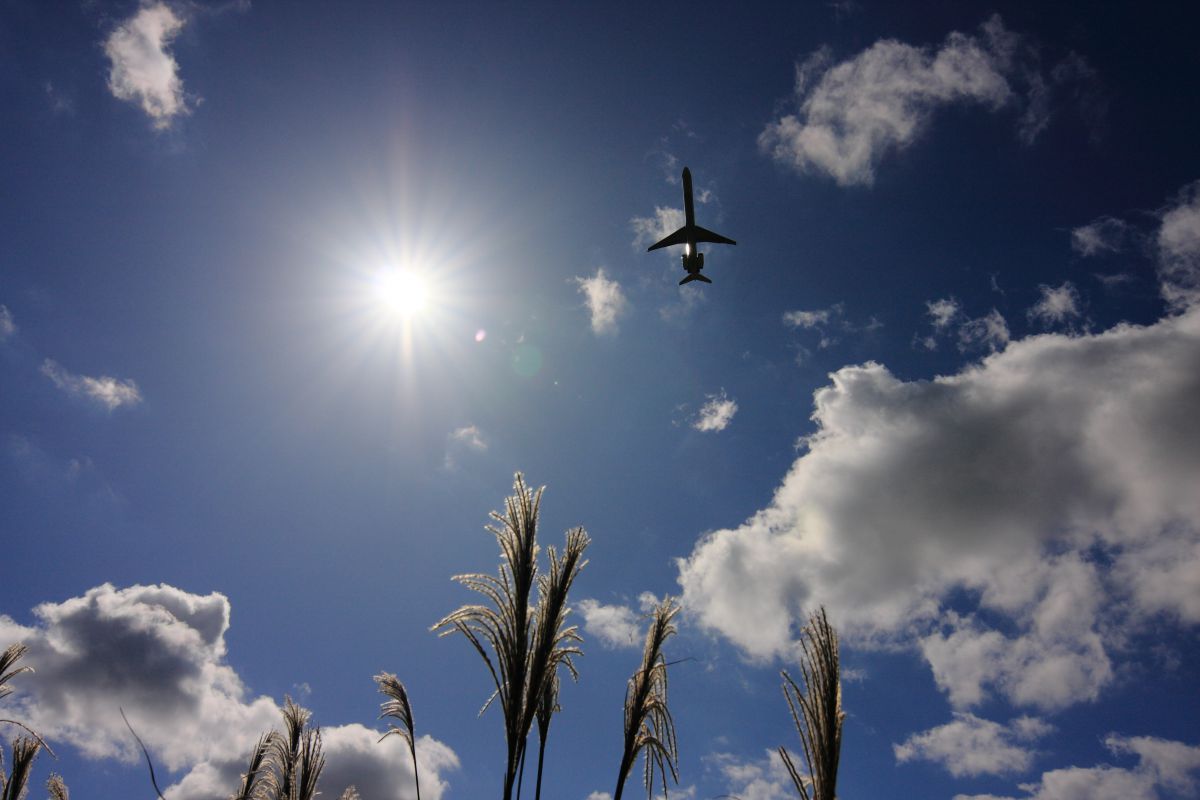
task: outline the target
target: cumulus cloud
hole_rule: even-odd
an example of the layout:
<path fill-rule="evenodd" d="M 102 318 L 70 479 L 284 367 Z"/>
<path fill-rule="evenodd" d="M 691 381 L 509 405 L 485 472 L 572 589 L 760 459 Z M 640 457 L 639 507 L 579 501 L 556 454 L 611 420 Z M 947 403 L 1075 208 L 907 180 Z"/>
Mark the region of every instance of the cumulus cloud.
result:
<path fill-rule="evenodd" d="M 720 773 L 728 791 L 727 795 L 745 800 L 784 800 L 795 797 L 795 790 L 786 768 L 776 750 L 767 750 L 762 759 L 743 760 L 732 754 L 719 753 L 705 757 L 705 761 Z"/>
<path fill-rule="evenodd" d="M 769 123 L 759 138 L 759 147 L 777 161 L 801 172 L 825 172 L 841 186 L 872 184 L 877 165 L 887 153 L 906 148 L 918 138 L 940 107 L 958 103 L 975 103 L 996 111 L 1015 99 L 1009 76 L 1015 68 L 1021 38 L 1007 30 L 997 15 L 983 24 L 978 36 L 952 32 L 938 50 L 916 47 L 893 40 L 881 40 L 851 59 L 831 66 L 829 51 L 821 51 L 796 68 L 795 89 L 796 111 Z M 1023 127 L 1036 135 L 1037 124 L 1023 121 Z"/>
<path fill-rule="evenodd" d="M 1195 774 L 1200 768 L 1200 748 L 1173 741 L 1150 737 L 1128 737 L 1111 734 L 1104 741 L 1113 756 L 1137 756 L 1137 764 L 1132 768 L 1103 765 L 1089 768 L 1073 767 L 1045 772 L 1038 783 L 1020 785 L 1024 793 L 1020 800 L 1159 800 L 1161 789 L 1183 796 L 1194 795 L 1197 788 Z M 1019 800 L 1015 798 L 992 795 L 960 795 L 953 800 Z"/>
<path fill-rule="evenodd" d="M 1026 312 L 1030 322 L 1040 323 L 1044 327 L 1068 324 L 1080 317 L 1080 297 L 1077 288 L 1069 281 L 1065 281 L 1060 287 L 1051 287 L 1044 284 L 1039 285 L 1040 299 Z"/>
<path fill-rule="evenodd" d="M 585 620 L 584 627 L 585 632 L 599 640 L 606 647 L 613 648 L 640 647 L 641 626 L 639 622 L 639 615 L 630 608 L 622 605 L 607 605 L 593 599 L 582 599 L 577 608 Z"/>
<path fill-rule="evenodd" d="M 1052 727 L 1037 718 L 1021 717 L 1004 726 L 968 713 L 956 713 L 952 722 L 910 736 L 903 743 L 892 745 L 897 762 L 903 763 L 914 760 L 925 760 L 939 763 L 955 777 L 1020 773 L 1027 771 L 1032 764 L 1034 753 L 1029 746 L 1031 742 L 1051 732 Z"/>
<path fill-rule="evenodd" d="M 574 279 L 578 286 L 578 291 L 585 295 L 585 302 L 590 314 L 592 331 L 598 335 L 616 334 L 618 328 L 618 319 L 628 311 L 628 302 L 618 282 L 607 277 L 603 268 L 597 268 L 596 274 L 588 278 L 578 277 Z"/>
<path fill-rule="evenodd" d="M 70 743 L 91 759 L 114 758 L 133 764 L 140 758 L 119 714 L 122 707 L 158 761 L 172 772 L 187 771 L 167 793 L 169 800 L 207 800 L 228 795 L 235 787 L 249 750 L 262 732 L 280 726 L 279 706 L 268 697 L 252 697 L 236 672 L 224 661 L 231 608 L 228 599 L 219 593 L 199 595 L 166 585 L 116 588 L 107 583 L 60 603 L 43 603 L 34 609 L 35 624 L 28 628 L 0 615 L 0 649 L 16 641 L 30 648 L 24 662 L 36 670 L 13 685 L 18 692 L 5 700 L 11 712 L 50 738 Z M 411 800 L 411 767 L 401 744 L 374 745 L 379 733 L 354 724 L 322 728 L 329 765 L 321 785 L 335 797 L 352 782 L 368 797 Z M 457 759 L 446 745 L 424 736 L 417 745 L 423 784 L 431 783 L 430 797 L 440 796 L 445 786 L 442 774 L 457 767 Z"/>
<path fill-rule="evenodd" d="M 100 405 L 111 411 L 123 406 L 131 406 L 139 404 L 143 399 L 135 382 L 130 379 L 123 380 L 108 376 L 92 377 L 73 374 L 51 359 L 45 359 L 40 370 L 48 378 L 61 390 L 71 395 L 83 397 Z"/>
<path fill-rule="evenodd" d="M 876 363 L 841 368 L 814 396 L 816 429 L 767 506 L 736 528 L 709 532 L 678 565 L 684 601 L 697 624 L 723 635 L 753 658 L 791 657 L 807 610 L 824 603 L 848 638 L 917 639 L 938 684 L 960 710 L 999 695 L 1020 706 L 1055 709 L 1098 696 L 1114 675 L 1112 641 L 1122 620 L 1161 612 L 1189 625 L 1200 621 L 1200 434 L 1193 423 L 1200 400 L 1200 308 L 1146 326 L 1121 325 L 1099 334 L 1070 337 L 1053 333 L 1018 341 L 953 375 L 926 381 L 904 382 Z"/>
<path fill-rule="evenodd" d="M 1163 298 L 1171 309 L 1176 311 L 1196 304 L 1200 299 L 1200 180 L 1184 189 L 1174 203 L 1161 213 L 1161 223 L 1156 240 L 1159 259 L 1159 273 Z"/>
<path fill-rule="evenodd" d="M 485 453 L 488 449 L 488 441 L 480 429 L 473 424 L 456 429 L 447 435 L 447 444 L 443 463 L 446 469 L 454 469 L 464 455 Z"/>
<path fill-rule="evenodd" d="M 1086 257 L 1098 256 L 1106 253 L 1117 252 L 1122 248 L 1129 226 L 1122 220 L 1109 216 L 1103 216 L 1090 223 L 1071 230 L 1071 245 L 1073 250 L 1080 255 Z"/>
<path fill-rule="evenodd" d="M 13 316 L 7 307 L 0 303 L 0 342 L 4 341 L 15 333 L 17 329 Z"/>
<path fill-rule="evenodd" d="M 188 113 L 177 63 L 170 51 L 171 44 L 186 22 L 165 2 L 143 2 L 137 12 L 118 26 L 105 41 L 104 47 L 111 64 L 108 82 L 109 89 L 117 99 L 137 103 L 156 129 L 168 129 L 177 117 Z"/>
<path fill-rule="evenodd" d="M 960 351 L 965 352 L 975 350 L 986 349 L 993 352 L 1004 348 L 1010 340 L 1010 333 L 1005 319 L 996 309 L 992 309 L 986 316 L 968 320 L 961 324 L 958 330 L 958 347 Z"/>
<path fill-rule="evenodd" d="M 738 405 L 734 399 L 728 397 L 723 388 L 719 393 L 706 396 L 706 402 L 702 405 L 692 426 L 696 430 L 703 432 L 719 432 L 725 430 L 731 422 L 738 409 Z"/>

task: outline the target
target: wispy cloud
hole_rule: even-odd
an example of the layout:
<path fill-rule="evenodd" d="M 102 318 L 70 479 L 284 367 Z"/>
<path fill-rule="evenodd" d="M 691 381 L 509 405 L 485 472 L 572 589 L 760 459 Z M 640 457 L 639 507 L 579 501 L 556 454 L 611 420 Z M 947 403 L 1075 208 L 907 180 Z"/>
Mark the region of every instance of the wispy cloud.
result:
<path fill-rule="evenodd" d="M 1177 198 L 1161 215 L 1161 222 L 1156 239 L 1162 295 L 1171 309 L 1177 311 L 1196 304 L 1200 301 L 1200 180 L 1183 189 Z"/>
<path fill-rule="evenodd" d="M 1077 253 L 1085 257 L 1092 257 L 1121 250 L 1129 229 L 1128 223 L 1110 216 L 1103 216 L 1090 223 L 1071 230 L 1071 247 Z"/>
<path fill-rule="evenodd" d="M 728 397 L 723 388 L 719 393 L 706 395 L 706 402 L 702 405 L 692 426 L 696 430 L 703 432 L 719 432 L 725 430 L 731 422 L 738 409 L 737 401 Z"/>
<path fill-rule="evenodd" d="M 783 322 L 789 326 L 810 329 L 828 323 L 833 309 L 822 309 L 809 311 L 798 310 L 785 312 L 783 316 Z"/>
<path fill-rule="evenodd" d="M 131 406 L 139 404 L 143 399 L 135 382 L 130 379 L 123 380 L 108 376 L 93 377 L 73 374 L 51 359 L 45 359 L 40 370 L 48 378 L 61 390 L 71 395 L 85 398 L 102 406 L 111 411 L 123 406 Z"/>
<path fill-rule="evenodd" d="M 960 351 L 967 352 L 972 350 L 985 349 L 992 351 L 1003 349 L 1008 343 L 1010 339 L 1010 333 L 1007 323 L 1002 315 L 994 307 L 987 315 L 965 321 L 960 326 L 958 330 L 958 346 Z"/>
<path fill-rule="evenodd" d="M 940 331 L 945 330 L 961 312 L 961 306 L 955 298 L 950 297 L 926 302 L 927 313 L 935 330 Z"/>
<path fill-rule="evenodd" d="M 240 676 L 225 660 L 231 603 L 222 594 L 196 595 L 168 585 L 117 587 L 105 584 L 62 602 L 43 603 L 34 609 L 35 624 L 25 627 L 0 614 L 0 649 L 20 640 L 30 648 L 28 660 L 38 671 L 22 677 L 13 696 L 22 719 L 48 737 L 75 746 L 87 757 L 135 762 L 140 756 L 130 741 L 118 709 L 123 709 L 168 770 L 187 772 L 167 794 L 177 800 L 205 800 L 229 795 L 236 788 L 244 760 L 260 733 L 279 725 L 279 706 L 266 696 L 251 697 Z M 323 726 L 322 732 L 328 764 L 321 783 L 333 798 L 354 782 L 364 796 L 398 800 L 409 797 L 413 769 L 402 744 L 389 739 L 377 744 L 379 733 L 359 724 Z M 424 735 L 416 742 L 423 796 L 441 797 L 446 788 L 445 773 L 458 767 L 457 755 L 442 743 Z"/>
<path fill-rule="evenodd" d="M 598 268 L 592 277 L 575 277 L 579 292 L 585 295 L 585 303 L 590 313 L 591 327 L 595 335 L 612 335 L 618 331 L 618 320 L 627 312 L 629 304 L 618 282 L 607 277 L 603 268 Z"/>
<path fill-rule="evenodd" d="M 150 119 L 155 129 L 168 129 L 176 118 L 189 112 L 177 63 L 169 49 L 186 22 L 166 2 L 144 2 L 137 11 L 117 27 L 104 42 L 104 49 L 111 63 L 108 86 L 115 98 L 137 104 Z"/>
<path fill-rule="evenodd" d="M 12 314 L 6 306 L 0 304 L 0 343 L 10 337 L 16 332 L 17 328 L 15 321 Z"/>
<path fill-rule="evenodd" d="M 854 323 L 846 317 L 844 304 L 839 302 L 827 308 L 808 310 L 795 310 L 784 312 L 782 319 L 784 324 L 795 329 L 814 331 L 819 335 L 818 349 L 826 349 L 839 342 L 839 337 L 844 334 L 875 331 L 883 327 L 883 323 L 873 316 L 864 324 Z M 807 349 L 801 348 L 799 359 L 809 354 Z"/>
<path fill-rule="evenodd" d="M 1079 292 L 1069 280 L 1058 287 L 1051 287 L 1043 284 L 1039 286 L 1040 298 L 1027 312 L 1028 319 L 1045 327 L 1068 324 L 1081 317 Z"/>
<path fill-rule="evenodd" d="M 909 736 L 903 743 L 892 745 L 896 760 L 901 763 L 916 760 L 925 760 L 941 764 L 954 777 L 1024 773 L 1031 767 L 1035 753 L 1030 745 L 1034 741 L 1050 733 L 1054 728 L 1038 718 L 1021 716 L 1004 726 L 968 713 L 958 712 L 952 722 Z"/>
<path fill-rule="evenodd" d="M 1074 336 L 1051 334 L 1020 340 L 960 372 L 928 381 L 901 381 L 878 363 L 843 367 L 814 396 L 814 432 L 766 506 L 738 527 L 706 534 L 679 565 L 684 601 L 701 626 L 720 633 L 753 658 L 791 657 L 805 608 L 825 604 L 850 641 L 857 636 L 915 638 L 936 682 L 959 711 L 998 697 L 1019 706 L 1050 710 L 1097 698 L 1114 679 L 1122 653 L 1122 622 L 1157 615 L 1184 625 L 1200 624 L 1200 495 L 1200 449 L 1177 438 L 1200 403 L 1200 384 L 1179 378 L 1181 367 L 1200 360 L 1200 307 L 1145 327 L 1121 325 L 1103 333 Z M 962 589 L 970 592 L 976 607 L 960 605 Z"/>
<path fill-rule="evenodd" d="M 448 434 L 443 466 L 448 470 L 455 469 L 464 455 L 485 453 L 489 447 L 487 439 L 479 428 L 475 425 L 469 425 L 457 429 Z"/>

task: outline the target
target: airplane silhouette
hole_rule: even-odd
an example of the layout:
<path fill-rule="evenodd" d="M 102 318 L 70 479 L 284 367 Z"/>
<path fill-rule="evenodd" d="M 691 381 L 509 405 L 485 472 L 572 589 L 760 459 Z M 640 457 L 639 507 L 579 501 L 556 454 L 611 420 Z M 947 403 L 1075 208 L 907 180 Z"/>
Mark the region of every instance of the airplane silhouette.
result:
<path fill-rule="evenodd" d="M 720 243 L 734 245 L 735 241 L 695 225 L 694 215 L 691 174 L 688 168 L 684 167 L 682 175 L 685 210 L 685 225 L 668 236 L 649 247 L 647 252 L 664 247 L 680 244 L 684 244 L 684 251 L 681 257 L 682 265 L 688 275 L 678 283 L 682 285 L 695 280 L 712 284 L 712 280 L 701 274 L 704 263 L 704 254 L 697 252 L 697 242 Z"/>

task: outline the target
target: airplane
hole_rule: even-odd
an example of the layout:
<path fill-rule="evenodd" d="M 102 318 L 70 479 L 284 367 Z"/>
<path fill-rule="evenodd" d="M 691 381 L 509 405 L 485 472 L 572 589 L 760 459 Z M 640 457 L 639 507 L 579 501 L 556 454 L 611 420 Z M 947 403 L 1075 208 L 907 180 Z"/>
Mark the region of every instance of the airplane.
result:
<path fill-rule="evenodd" d="M 694 217 L 691 174 L 688 168 L 684 167 L 682 174 L 685 211 L 685 226 L 649 247 L 647 252 L 664 247 L 680 244 L 684 244 L 684 251 L 681 257 L 682 266 L 689 275 L 678 282 L 682 285 L 696 280 L 711 284 L 712 280 L 701 274 L 704 263 L 704 254 L 697 251 L 697 242 L 718 243 L 736 245 L 735 241 L 710 231 L 695 224 Z"/>

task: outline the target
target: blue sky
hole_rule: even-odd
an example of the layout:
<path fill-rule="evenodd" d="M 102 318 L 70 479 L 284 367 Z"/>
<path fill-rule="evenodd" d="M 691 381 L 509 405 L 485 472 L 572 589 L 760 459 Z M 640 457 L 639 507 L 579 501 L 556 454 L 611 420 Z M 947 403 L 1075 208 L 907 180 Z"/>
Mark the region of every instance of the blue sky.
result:
<path fill-rule="evenodd" d="M 396 671 L 413 696 L 424 797 L 490 797 L 503 780 L 503 736 L 483 665 L 462 639 L 437 639 L 428 626 L 472 598 L 451 575 L 496 569 L 498 554 L 484 526 L 519 470 L 545 491 L 541 544 L 583 524 L 593 539 L 571 603 L 585 639 L 579 684 L 566 686 L 548 745 L 547 797 L 602 800 L 616 780 L 624 683 L 638 664 L 645 594 L 681 596 L 680 633 L 667 644 L 683 798 L 791 796 L 774 748 L 799 748 L 778 686 L 807 613 L 822 603 L 842 635 L 847 720 L 838 795 L 843 798 L 1190 798 L 1200 784 L 1200 432 L 1200 62 L 1193 11 L 1137 4 L 830 3 L 666 6 L 227 2 L 4 2 L 0 9 L 0 438 L 0 646 L 26 641 L 32 667 L 2 709 L 45 732 L 60 758 L 41 757 L 37 780 L 60 771 L 76 793 L 103 799 L 150 791 L 117 708 L 137 724 L 176 800 L 226 797 L 257 734 L 274 724 L 285 693 L 312 709 L 327 738 L 326 797 L 355 782 L 366 800 L 412 797 L 403 746 L 376 743 L 374 673 Z M 706 248 L 710 286 L 679 287 L 679 253 L 644 249 L 680 224 L 682 166 L 694 174 L 698 222 L 739 242 Z M 405 273 L 424 285 L 423 308 L 380 294 L 381 276 Z"/>

